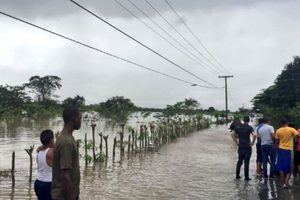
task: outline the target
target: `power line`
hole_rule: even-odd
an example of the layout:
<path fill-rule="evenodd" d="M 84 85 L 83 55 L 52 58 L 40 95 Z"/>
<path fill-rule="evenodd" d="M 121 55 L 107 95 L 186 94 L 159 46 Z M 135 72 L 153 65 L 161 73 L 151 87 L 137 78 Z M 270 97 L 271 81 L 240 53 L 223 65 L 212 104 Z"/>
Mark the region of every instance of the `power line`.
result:
<path fill-rule="evenodd" d="M 193 83 L 174 76 L 167 74 L 143 65 L 137 63 L 132 61 L 113 54 L 107 52 L 79 41 L 53 31 L 37 25 L 19 18 L 3 12 L 1 10 L 0 13 L 1 14 L 8 17 L 13 19 L 31 26 L 36 28 L 54 35 L 72 42 L 101 53 L 112 57 L 114 58 L 125 62 L 131 64 L 149 71 L 171 78 L 191 85 L 196 83 Z M 211 87 L 201 85 L 197 85 L 200 87 L 207 88 L 213 88 Z"/>
<path fill-rule="evenodd" d="M 194 74 L 188 70 L 178 64 L 177 64 L 171 60 L 160 53 L 154 50 L 148 46 L 136 39 L 132 36 L 126 33 L 120 29 L 102 18 L 96 14 L 86 8 L 78 3 L 72 0 L 69 0 L 73 3 L 90 14 L 97 18 L 103 22 L 111 27 L 124 35 L 137 43 L 147 49 L 165 60 L 178 68 L 195 77 L 205 83 L 211 86 L 212 87 L 217 88 L 219 88 L 209 82 Z"/>
<path fill-rule="evenodd" d="M 149 25 L 136 15 L 123 4 L 117 0 L 114 1 L 117 3 L 117 4 L 131 15 L 142 23 L 153 32 L 159 36 L 160 38 L 164 40 L 174 48 L 179 51 L 186 56 L 196 63 L 202 66 L 202 62 L 201 64 L 199 61 L 192 57 L 184 51 L 179 48 L 176 46 L 169 40 Z"/>
<path fill-rule="evenodd" d="M 236 101 L 235 100 L 235 99 L 229 89 L 228 92 L 228 96 L 232 103 L 237 109 L 238 107 L 238 105 Z"/>
<path fill-rule="evenodd" d="M 205 46 L 201 41 L 191 29 L 185 22 L 182 18 L 177 12 L 174 7 L 170 4 L 168 0 L 165 0 L 166 3 L 175 14 L 180 20 L 183 23 L 186 28 L 191 34 L 198 42 L 203 48 L 213 59 L 221 68 L 221 69 L 225 71 L 223 72 L 228 72 L 228 70 L 219 62 Z"/>
<path fill-rule="evenodd" d="M 163 16 L 157 8 L 147 0 L 143 0 L 162 18 L 178 35 L 179 35 L 188 45 L 204 58 L 207 60 L 208 60 L 209 64 L 211 64 L 211 66 L 219 70 L 214 64 L 210 62 L 210 60 L 203 55 L 187 38 L 183 36 L 184 35 L 180 33 L 175 26 L 171 24 L 167 18 Z M 210 66 L 205 63 L 206 65 L 210 67 Z M 220 72 L 215 71 L 218 73 Z"/>
<path fill-rule="evenodd" d="M 148 19 L 162 31 L 168 36 L 175 42 L 178 44 L 196 59 L 200 62 L 199 64 L 203 67 L 204 67 L 208 70 L 210 70 L 210 66 L 209 66 L 203 61 L 198 57 L 191 51 L 187 48 L 180 42 L 175 38 L 166 30 L 159 24 L 155 21 L 145 12 L 138 6 L 132 1 L 131 0 L 127 0 L 129 3 L 139 11 Z"/>

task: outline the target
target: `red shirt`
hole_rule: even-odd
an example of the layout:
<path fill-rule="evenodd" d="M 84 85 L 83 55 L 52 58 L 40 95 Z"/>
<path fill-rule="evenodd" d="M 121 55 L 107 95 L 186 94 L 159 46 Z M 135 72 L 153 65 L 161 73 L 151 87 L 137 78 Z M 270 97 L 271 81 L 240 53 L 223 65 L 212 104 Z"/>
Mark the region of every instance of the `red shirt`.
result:
<path fill-rule="evenodd" d="M 296 138 L 297 142 L 296 150 L 299 151 L 300 151 L 300 136 L 299 136 Z M 300 129 L 298 129 L 298 133 L 300 133 Z"/>

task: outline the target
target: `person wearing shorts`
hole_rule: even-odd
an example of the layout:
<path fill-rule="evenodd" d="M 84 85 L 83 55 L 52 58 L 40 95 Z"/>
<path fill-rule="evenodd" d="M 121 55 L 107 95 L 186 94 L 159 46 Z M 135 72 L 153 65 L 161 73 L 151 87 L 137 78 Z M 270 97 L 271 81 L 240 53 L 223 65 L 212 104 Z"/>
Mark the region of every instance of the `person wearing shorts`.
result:
<path fill-rule="evenodd" d="M 278 147 L 277 167 L 281 177 L 283 185 L 283 187 L 287 189 L 290 188 L 289 179 L 290 181 L 291 171 L 291 156 L 293 148 L 293 138 L 299 134 L 296 129 L 289 127 L 288 121 L 286 119 L 282 119 L 280 123 L 281 123 L 281 128 L 280 128 L 276 131 L 275 138 L 277 139 Z"/>

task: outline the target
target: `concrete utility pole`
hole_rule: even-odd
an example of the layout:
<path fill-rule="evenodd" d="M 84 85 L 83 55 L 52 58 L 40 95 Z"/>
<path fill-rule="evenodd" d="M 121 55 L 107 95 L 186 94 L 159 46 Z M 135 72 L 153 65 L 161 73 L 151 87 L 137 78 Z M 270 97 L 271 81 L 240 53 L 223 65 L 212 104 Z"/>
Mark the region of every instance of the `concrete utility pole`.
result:
<path fill-rule="evenodd" d="M 229 78 L 233 78 L 233 77 L 232 75 L 229 75 L 225 76 L 219 76 L 219 78 L 224 78 L 225 80 L 225 100 L 226 112 L 225 110 L 226 114 L 226 125 L 228 122 L 228 110 L 229 112 L 228 107 L 228 94 L 227 79 Z"/>

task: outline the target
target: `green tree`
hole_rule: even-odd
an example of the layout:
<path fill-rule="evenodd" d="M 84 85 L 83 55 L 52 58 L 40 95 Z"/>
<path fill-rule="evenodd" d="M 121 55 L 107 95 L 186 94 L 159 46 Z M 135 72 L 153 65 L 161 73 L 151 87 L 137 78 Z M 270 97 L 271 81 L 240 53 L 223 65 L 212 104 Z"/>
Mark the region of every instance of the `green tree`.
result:
<path fill-rule="evenodd" d="M 20 86 L 10 86 L 6 85 L 8 86 L 0 86 L 0 116 L 11 117 L 15 115 L 20 115 L 22 112 L 24 108 L 24 104 L 28 101 L 29 101 L 29 97 L 25 94 L 24 87 Z"/>
<path fill-rule="evenodd" d="M 300 121 L 297 117 L 297 112 L 299 111 L 300 99 L 300 57 L 296 56 L 292 62 L 286 65 L 282 72 L 276 79 L 273 84 L 268 88 L 264 90 L 253 98 L 252 102 L 253 102 L 254 109 L 259 109 L 263 113 L 268 116 L 272 117 L 273 121 L 277 124 L 281 118 L 286 118 L 291 121 L 300 123 Z"/>
<path fill-rule="evenodd" d="M 33 76 L 29 79 L 29 83 L 25 84 L 28 88 L 32 89 L 32 92 L 35 94 L 38 101 L 38 102 L 42 103 L 46 103 L 46 102 L 51 100 L 53 96 L 54 97 L 58 97 L 54 95 L 54 92 L 62 87 L 61 82 L 61 78 L 60 78 L 57 76 L 51 76 L 49 75 L 47 76 L 42 77 L 38 76 Z"/>
<path fill-rule="evenodd" d="M 132 103 L 130 99 L 125 98 L 122 96 L 117 96 L 109 99 L 106 102 L 100 103 L 97 109 L 101 116 L 105 118 L 110 119 L 115 122 L 118 123 L 125 123 L 128 121 L 129 117 L 132 113 L 136 111 L 136 106 Z"/>
<path fill-rule="evenodd" d="M 300 57 L 294 57 L 294 61 L 286 65 L 284 69 L 280 75 L 276 79 L 273 85 L 268 88 L 264 90 L 259 94 L 254 97 L 252 101 L 255 109 L 260 109 L 266 106 L 273 108 L 279 107 L 286 108 L 292 108 L 296 106 L 300 101 Z"/>
<path fill-rule="evenodd" d="M 213 113 L 217 110 L 213 107 L 209 107 L 208 110 L 208 112 Z"/>
<path fill-rule="evenodd" d="M 198 101 L 194 99 L 190 98 L 189 98 L 182 101 L 178 102 L 173 105 L 167 105 L 167 107 L 163 110 L 163 114 L 166 116 L 184 115 L 191 115 L 196 113 L 199 108 L 200 105 Z"/>
<path fill-rule="evenodd" d="M 73 98 L 69 97 L 63 101 L 62 106 L 65 107 L 70 106 L 78 108 L 83 108 L 81 107 L 85 106 L 85 98 L 82 96 L 77 95 Z"/>
<path fill-rule="evenodd" d="M 183 103 L 183 109 L 185 112 L 185 114 L 190 115 L 194 114 L 197 109 L 198 109 L 200 105 L 198 101 L 192 98 L 187 98 L 189 99 L 185 99 Z"/>

